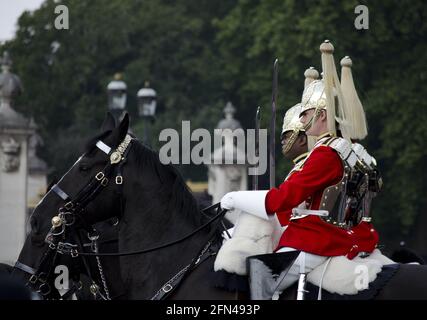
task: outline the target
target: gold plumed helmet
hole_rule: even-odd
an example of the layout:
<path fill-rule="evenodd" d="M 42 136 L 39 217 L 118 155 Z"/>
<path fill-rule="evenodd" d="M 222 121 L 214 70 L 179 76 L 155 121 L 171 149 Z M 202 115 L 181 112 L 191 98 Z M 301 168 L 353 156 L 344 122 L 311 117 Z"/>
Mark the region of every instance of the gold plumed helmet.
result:
<path fill-rule="evenodd" d="M 347 119 L 348 111 L 346 107 L 333 56 L 334 47 L 327 39 L 320 47 L 322 64 L 323 78 L 324 79 L 312 81 L 304 90 L 301 103 L 301 114 L 307 110 L 315 109 L 313 117 L 307 124 L 305 129 L 308 129 L 316 119 L 321 110 L 326 110 L 327 114 L 328 128 L 329 132 L 336 136 L 337 131 L 336 124 L 337 123 L 343 137 L 349 140 L 351 132 L 350 124 Z"/>
<path fill-rule="evenodd" d="M 307 110 L 314 109 L 326 109 L 326 97 L 324 84 L 323 80 L 315 80 L 304 90 L 301 103 L 302 108 L 301 109 L 301 114 Z"/>
<path fill-rule="evenodd" d="M 283 137 L 284 134 L 289 131 L 293 131 L 291 135 L 287 141 L 283 151 L 284 153 L 288 152 L 294 143 L 300 132 L 304 132 L 305 130 L 303 125 L 300 120 L 301 109 L 302 107 L 301 103 L 299 103 L 288 109 L 284 116 L 281 136 Z M 306 70 L 304 74 L 305 78 L 304 86 L 306 87 L 312 82 L 318 79 L 319 75 L 318 71 L 313 68 L 315 67 L 311 67 Z"/>
<path fill-rule="evenodd" d="M 299 117 L 301 108 L 301 104 L 299 103 L 289 108 L 285 114 L 283 121 L 282 131 L 282 135 L 287 132 L 290 131 L 304 131 L 303 125 L 301 122 Z"/>
<path fill-rule="evenodd" d="M 287 139 L 286 144 L 283 149 L 283 153 L 287 153 L 291 148 L 294 143 L 300 132 L 305 131 L 302 123 L 301 123 L 299 115 L 300 115 L 301 106 L 300 102 L 289 109 L 287 111 L 284 117 L 281 136 L 281 139 L 283 139 L 283 135 L 287 132 L 292 131 L 291 136 Z"/>

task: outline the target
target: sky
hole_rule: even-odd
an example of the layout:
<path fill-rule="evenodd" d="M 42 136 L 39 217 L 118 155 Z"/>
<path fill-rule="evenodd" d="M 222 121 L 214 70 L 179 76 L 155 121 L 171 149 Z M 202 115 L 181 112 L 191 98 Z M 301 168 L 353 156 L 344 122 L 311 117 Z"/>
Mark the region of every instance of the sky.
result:
<path fill-rule="evenodd" d="M 16 28 L 16 24 L 19 16 L 26 10 L 30 10 L 31 11 L 40 7 L 44 0 L 0 0 L 0 42 L 12 39 L 14 36 Z"/>

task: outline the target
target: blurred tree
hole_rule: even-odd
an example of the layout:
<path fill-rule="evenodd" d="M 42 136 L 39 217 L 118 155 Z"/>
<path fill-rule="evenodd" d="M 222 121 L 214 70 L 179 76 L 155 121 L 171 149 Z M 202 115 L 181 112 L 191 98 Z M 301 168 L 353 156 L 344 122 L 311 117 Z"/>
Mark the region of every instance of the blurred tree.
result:
<path fill-rule="evenodd" d="M 26 90 L 18 104 L 21 112 L 34 117 L 39 125 L 46 143 L 42 155 L 54 169 L 53 173 L 61 174 L 72 164 L 80 151 L 78 147 L 84 144 L 84 139 L 98 130 L 107 109 L 107 97 L 106 86 L 116 72 L 122 72 L 128 87 L 128 101 L 127 108 L 132 117 L 136 135 L 142 136 L 142 125 L 139 121 L 136 108 L 136 94 L 147 79 L 159 94 L 159 115 L 151 134 L 155 137 L 164 126 L 180 129 L 181 119 L 190 119 L 202 127 L 213 127 L 222 109 L 211 111 L 222 100 L 221 81 L 217 72 L 221 64 L 213 39 L 215 35 L 211 20 L 228 12 L 234 1 L 218 4 L 208 0 L 150 1 L 134 0 L 88 1 L 66 0 L 61 3 L 69 8 L 70 30 L 56 30 L 54 26 L 56 1 L 47 0 L 37 11 L 24 13 L 19 19 L 16 37 L 1 48 L 10 50 L 15 62 L 14 69 L 22 78 Z M 196 168 L 198 176 L 203 175 L 203 168 Z"/>

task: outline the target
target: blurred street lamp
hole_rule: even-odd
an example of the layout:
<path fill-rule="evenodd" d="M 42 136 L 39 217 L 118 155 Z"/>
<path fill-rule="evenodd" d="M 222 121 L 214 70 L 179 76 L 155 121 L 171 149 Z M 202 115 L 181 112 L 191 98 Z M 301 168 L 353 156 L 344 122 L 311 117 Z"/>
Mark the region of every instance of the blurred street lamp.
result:
<path fill-rule="evenodd" d="M 127 93 L 127 87 L 126 83 L 122 79 L 122 75 L 118 73 L 114 75 L 114 80 L 109 83 L 107 87 L 108 93 L 108 107 L 111 112 L 118 121 L 125 110 L 126 105 Z"/>
<path fill-rule="evenodd" d="M 151 138 L 149 134 L 149 127 L 151 122 L 154 122 L 155 118 L 155 114 L 157 105 L 157 95 L 155 90 L 149 87 L 149 83 L 150 82 L 146 81 L 144 87 L 139 90 L 137 94 L 138 106 L 138 113 L 140 117 L 142 117 L 144 128 L 144 136 L 143 141 L 149 146 L 151 146 Z"/>
<path fill-rule="evenodd" d="M 143 117 L 154 118 L 156 110 L 157 102 L 157 96 L 155 90 L 149 87 L 149 82 L 147 81 L 146 80 L 144 88 L 142 88 L 138 91 L 137 95 L 138 101 L 138 106 L 139 116 Z"/>

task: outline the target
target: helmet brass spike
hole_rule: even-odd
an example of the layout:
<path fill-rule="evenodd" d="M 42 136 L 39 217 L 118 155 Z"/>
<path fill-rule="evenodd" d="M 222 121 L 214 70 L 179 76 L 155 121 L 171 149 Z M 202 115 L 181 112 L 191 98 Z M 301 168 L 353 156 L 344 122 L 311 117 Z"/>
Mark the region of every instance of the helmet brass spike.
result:
<path fill-rule="evenodd" d="M 319 78 L 319 73 L 315 68 L 311 66 L 304 72 L 305 79 L 304 88 L 305 88 L 311 83 Z"/>

